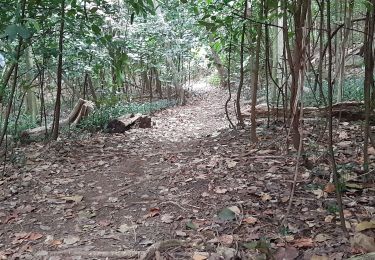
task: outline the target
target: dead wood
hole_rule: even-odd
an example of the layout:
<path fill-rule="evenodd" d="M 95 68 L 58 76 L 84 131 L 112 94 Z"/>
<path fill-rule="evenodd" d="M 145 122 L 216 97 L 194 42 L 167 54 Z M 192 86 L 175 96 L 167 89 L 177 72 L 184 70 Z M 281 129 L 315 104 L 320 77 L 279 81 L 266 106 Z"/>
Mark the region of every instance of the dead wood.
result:
<path fill-rule="evenodd" d="M 136 127 L 141 128 L 150 128 L 151 126 L 151 118 L 147 116 L 140 114 L 132 115 L 134 114 L 128 114 L 121 117 L 114 119 L 108 122 L 107 129 L 109 133 L 124 133 L 124 132 Z"/>
<path fill-rule="evenodd" d="M 338 118 L 343 121 L 354 121 L 365 120 L 364 102 L 349 101 L 335 104 L 332 107 L 332 116 Z M 264 104 L 259 104 L 256 108 L 258 118 L 259 117 L 278 116 L 282 116 L 284 113 L 289 116 L 290 110 L 288 109 L 286 110 L 282 107 L 272 107 L 268 110 L 267 106 Z M 303 110 L 304 116 L 309 118 L 318 117 L 327 117 L 327 107 L 320 108 L 312 107 L 305 107 Z M 375 113 L 374 109 L 370 115 L 370 120 L 371 124 L 375 124 Z M 243 113 L 244 118 L 250 118 L 250 109 L 248 108 Z"/>
<path fill-rule="evenodd" d="M 94 106 L 93 102 L 83 99 L 79 99 L 68 116 L 67 118 L 60 120 L 59 126 L 64 127 L 68 125 L 76 125 L 81 122 L 81 120 L 94 110 Z M 46 126 L 42 126 L 35 128 L 26 130 L 21 133 L 21 142 L 25 143 L 39 138 L 45 138 L 48 133 L 51 132 L 52 126 L 53 128 L 53 123 L 51 123 Z"/>

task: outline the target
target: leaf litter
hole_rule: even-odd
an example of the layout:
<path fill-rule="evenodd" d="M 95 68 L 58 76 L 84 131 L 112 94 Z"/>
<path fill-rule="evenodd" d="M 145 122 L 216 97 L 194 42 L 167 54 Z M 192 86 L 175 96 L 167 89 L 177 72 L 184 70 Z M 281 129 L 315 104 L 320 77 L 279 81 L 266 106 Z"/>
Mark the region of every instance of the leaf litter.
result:
<path fill-rule="evenodd" d="M 181 240 L 183 245 L 161 252 L 166 259 L 230 259 L 235 256 L 239 259 L 266 259 L 272 257 L 276 259 L 344 259 L 352 255 L 375 251 L 374 232 L 375 206 L 374 185 L 362 181 L 360 163 L 361 153 L 351 148 L 360 146 L 360 138 L 352 139 L 359 134 L 359 126 L 345 123 L 338 124 L 336 155 L 340 174 L 349 181 L 343 195 L 346 221 L 349 227 L 350 238 L 346 239 L 339 228 L 334 186 L 329 180 L 329 163 L 325 156 L 325 140 L 318 141 L 318 133 L 314 130 L 316 125 L 306 122 L 305 129 L 310 141 L 306 143 L 306 149 L 313 152 L 311 159 L 313 167 L 302 167 L 292 208 L 286 227 L 279 226 L 286 210 L 296 161 L 293 151 L 285 155 L 285 143 L 282 126 L 274 123 L 271 128 L 266 128 L 266 122 L 259 119 L 258 135 L 262 141 L 256 144 L 249 143 L 249 132 L 247 128 L 237 131 L 229 129 L 222 107 L 225 101 L 223 90 L 216 89 L 195 94 L 186 106 L 163 110 L 152 116 L 155 126 L 151 129 L 134 129 L 122 135 L 95 134 L 89 138 L 57 141 L 47 145 L 33 144 L 23 147 L 17 151 L 27 159 L 23 165 L 5 164 L 5 176 L 0 182 L 0 259 L 20 257 L 34 259 L 38 256 L 66 250 L 85 250 L 85 244 L 93 251 L 123 252 L 127 250 L 146 251 L 161 241 Z M 369 150 L 372 161 L 370 167 L 374 167 L 375 153 Z M 81 259 L 90 259 L 84 252 Z M 67 259 L 62 256 L 53 259 Z"/>

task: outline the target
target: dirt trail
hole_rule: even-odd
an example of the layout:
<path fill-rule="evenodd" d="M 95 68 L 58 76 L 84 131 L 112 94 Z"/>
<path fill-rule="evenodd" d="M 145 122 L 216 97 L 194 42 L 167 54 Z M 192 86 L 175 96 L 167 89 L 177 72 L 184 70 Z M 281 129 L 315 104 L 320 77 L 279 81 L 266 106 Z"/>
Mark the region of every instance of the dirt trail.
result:
<path fill-rule="evenodd" d="M 178 179 L 184 178 L 181 174 L 192 177 L 189 167 L 192 156 L 200 154 L 199 138 L 218 134 L 218 130 L 225 128 L 226 123 L 223 110 L 224 96 L 221 90 L 211 88 L 204 83 L 200 82 L 193 86 L 194 94 L 186 106 L 173 108 L 159 112 L 152 118 L 154 125 L 152 129 L 138 129 L 132 130 L 123 135 L 115 135 L 99 134 L 89 139 L 54 143 L 46 147 L 36 144 L 26 148 L 22 153 L 25 166 L 17 169 L 18 173 L 9 173 L 9 178 L 0 183 L 2 187 L 0 213 L 1 220 L 0 225 L 0 252 L 36 257 L 33 253 L 38 252 L 40 257 L 47 251 L 85 246 L 86 249 L 105 250 L 144 249 L 154 243 L 167 238 L 175 237 L 175 219 L 184 219 L 200 209 L 195 200 L 186 195 L 197 195 L 194 186 L 203 186 L 208 180 L 180 183 Z M 33 240 L 26 233 L 44 237 Z M 179 190 L 178 185 L 185 185 L 186 193 Z M 27 248 L 19 247 L 24 244 L 28 244 Z"/>
<path fill-rule="evenodd" d="M 123 254 L 129 250 L 146 251 L 159 242 L 177 238 L 181 243 L 161 252 L 164 259 L 191 259 L 194 254 L 202 254 L 194 259 L 223 259 L 232 259 L 236 253 L 240 259 L 263 259 L 272 252 L 281 259 L 311 259 L 313 255 L 325 256 L 329 259 L 342 259 L 354 253 L 353 249 L 337 224 L 337 213 L 335 209 L 335 196 L 333 192 L 322 192 L 329 187 L 329 161 L 324 158 L 325 143 L 314 143 L 321 136 L 314 123 L 304 125 L 309 141 L 306 150 L 314 151 L 319 157 L 310 156 L 314 167 L 309 169 L 301 165 L 293 207 L 286 226 L 281 228 L 280 223 L 285 214 L 296 162 L 294 152 L 285 155 L 285 128 L 276 123 L 267 128 L 265 122 L 259 121 L 258 136 L 261 142 L 254 144 L 249 143 L 249 129 L 235 131 L 228 128 L 223 108 L 227 93 L 219 89 L 207 88 L 204 83 L 198 83 L 186 106 L 167 109 L 156 114 L 151 118 L 155 124 L 152 129 L 136 129 L 119 135 L 97 134 L 89 138 L 55 142 L 48 145 L 34 144 L 18 149 L 5 169 L 6 175 L 0 182 L 0 258 L 43 259 L 115 259 L 115 254 Z M 347 222 L 353 229 L 360 220 L 370 219 L 375 212 L 374 189 L 348 189 L 344 195 L 345 214 Z M 353 173 L 359 168 L 358 153 L 350 147 L 360 147 L 352 137 L 359 133 L 358 127 L 343 123 L 340 128 L 337 145 L 337 163 L 343 165 L 353 165 Z"/>

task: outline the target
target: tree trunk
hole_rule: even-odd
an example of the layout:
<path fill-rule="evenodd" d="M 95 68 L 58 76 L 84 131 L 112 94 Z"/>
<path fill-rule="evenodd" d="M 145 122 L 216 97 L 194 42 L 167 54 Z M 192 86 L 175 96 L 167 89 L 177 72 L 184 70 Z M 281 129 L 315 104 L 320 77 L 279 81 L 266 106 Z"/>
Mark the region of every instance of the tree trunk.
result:
<path fill-rule="evenodd" d="M 57 87 L 56 100 L 54 112 L 54 122 L 52 130 L 52 138 L 53 140 L 57 140 L 59 133 L 60 114 L 61 110 L 61 97 L 62 87 L 63 59 L 63 46 L 64 36 L 65 14 L 65 0 L 61 0 L 61 18 L 59 36 L 59 54 L 58 58 L 57 77 Z"/>
<path fill-rule="evenodd" d="M 245 39 L 246 25 L 244 22 L 242 29 L 241 39 L 240 52 L 240 80 L 237 92 L 236 106 L 236 110 L 238 122 L 239 127 L 244 127 L 244 121 L 241 112 L 241 97 L 244 80 L 244 51 Z M 247 15 L 248 4 L 247 0 L 245 0 L 244 12 L 244 16 L 246 19 Z"/>
<path fill-rule="evenodd" d="M 371 89 L 374 83 L 374 58 L 373 47 L 375 24 L 375 13 L 374 8 L 375 4 L 375 0 L 371 0 L 372 6 L 368 8 L 366 16 L 365 38 L 364 47 L 365 76 L 364 85 L 365 114 L 364 144 L 364 160 L 363 165 L 365 173 L 369 171 L 369 157 L 368 152 L 369 144 L 370 126 L 369 122 L 371 106 Z"/>
<path fill-rule="evenodd" d="M 251 142 L 256 142 L 257 140 L 256 127 L 256 113 L 257 93 L 259 77 L 260 57 L 261 46 L 262 28 L 261 24 L 257 24 L 257 42 L 255 52 L 255 58 L 253 66 L 252 76 L 252 80 L 251 107 Z M 262 21 L 263 13 L 263 0 L 261 4 L 262 6 L 259 11 L 260 15 L 259 16 Z"/>

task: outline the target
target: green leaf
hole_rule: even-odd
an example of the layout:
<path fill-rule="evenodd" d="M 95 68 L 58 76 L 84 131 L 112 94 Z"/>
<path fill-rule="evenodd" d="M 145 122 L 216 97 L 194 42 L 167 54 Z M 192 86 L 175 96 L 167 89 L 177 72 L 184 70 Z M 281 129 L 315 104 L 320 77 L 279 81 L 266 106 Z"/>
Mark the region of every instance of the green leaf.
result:
<path fill-rule="evenodd" d="M 197 230 L 198 228 L 198 227 L 194 222 L 193 224 L 192 220 L 188 220 L 190 221 L 186 223 L 186 227 L 193 230 Z"/>
<path fill-rule="evenodd" d="M 101 29 L 95 24 L 94 23 L 91 27 L 92 31 L 97 35 L 100 35 L 101 33 Z"/>
<path fill-rule="evenodd" d="M 228 208 L 225 208 L 219 212 L 218 215 L 219 219 L 223 221 L 232 221 L 236 219 L 236 215 L 233 211 Z"/>
<path fill-rule="evenodd" d="M 10 25 L 8 25 L 5 30 L 4 36 L 7 36 L 10 41 L 13 41 L 17 36 L 18 35 L 24 39 L 28 39 L 31 35 L 30 31 L 26 28 L 22 26 L 14 24 Z"/>

